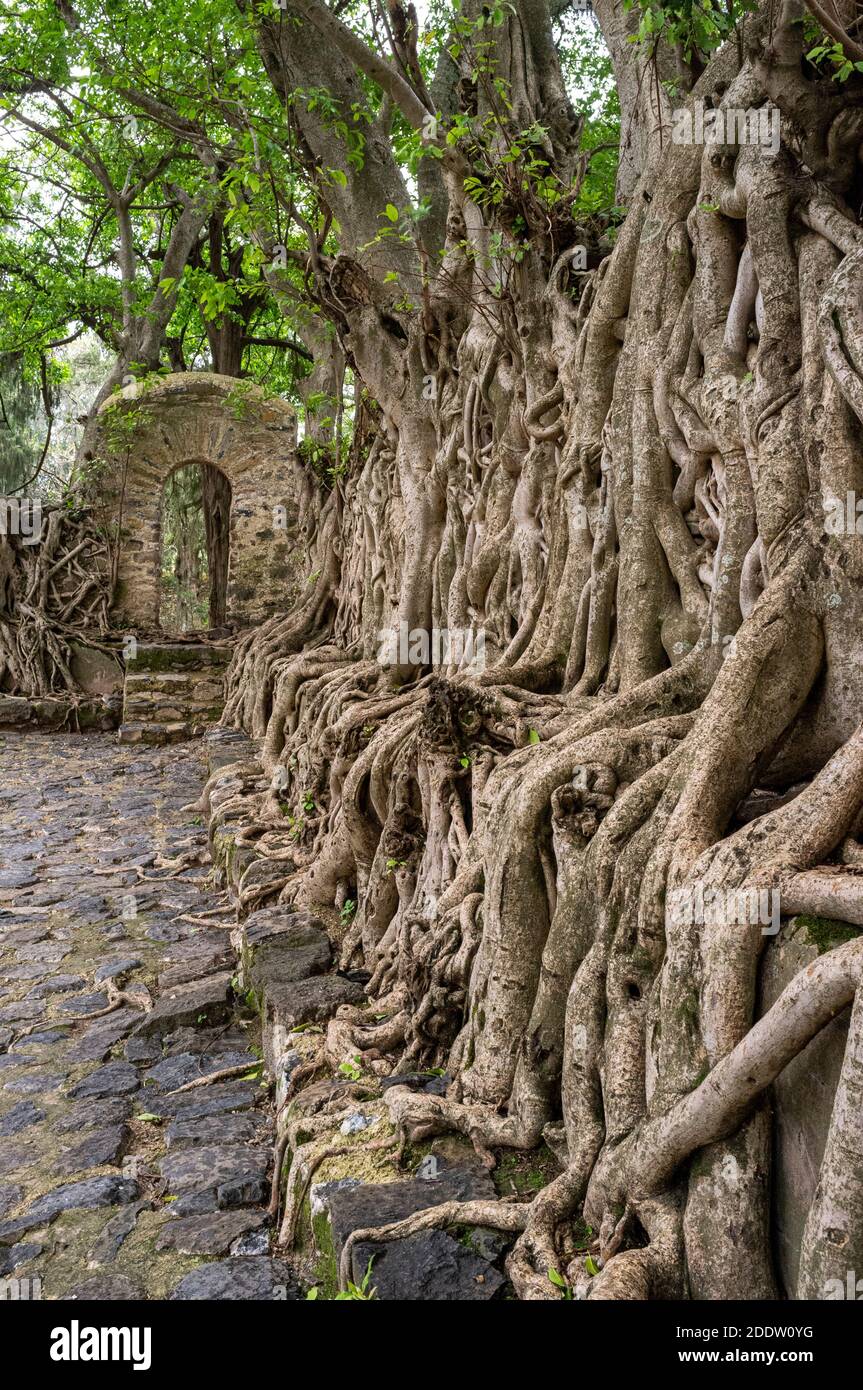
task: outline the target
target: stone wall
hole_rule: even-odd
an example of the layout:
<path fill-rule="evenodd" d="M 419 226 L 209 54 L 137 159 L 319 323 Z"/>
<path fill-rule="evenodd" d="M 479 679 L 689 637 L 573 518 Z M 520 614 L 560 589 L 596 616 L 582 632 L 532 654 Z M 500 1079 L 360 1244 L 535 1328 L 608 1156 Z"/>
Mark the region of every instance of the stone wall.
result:
<path fill-rule="evenodd" d="M 827 1137 L 848 1034 L 850 1009 L 846 1009 L 828 1024 L 781 1073 L 771 1089 L 775 1121 L 772 1183 L 773 1226 L 776 1233 L 775 1261 L 777 1274 L 787 1296 L 795 1298 L 803 1230 L 816 1187 Z M 799 917 L 783 923 L 781 931 L 764 952 L 761 977 L 761 1013 L 766 1012 L 799 971 L 806 968 L 823 952 L 858 934 L 857 927 L 817 918 Z"/>
<path fill-rule="evenodd" d="M 291 607 L 305 578 L 305 563 L 298 540 L 297 519 L 307 482 L 296 457 L 296 418 L 290 406 L 278 398 L 270 398 L 253 383 L 208 373 L 182 373 L 161 378 L 152 384 L 134 385 L 115 395 L 102 408 L 89 486 L 95 504 L 113 542 L 120 524 L 118 579 L 111 617 L 116 626 L 153 630 L 159 622 L 162 498 L 165 482 L 176 469 L 188 464 L 210 464 L 225 474 L 232 488 L 227 603 L 227 622 L 239 626 L 251 625 Z"/>

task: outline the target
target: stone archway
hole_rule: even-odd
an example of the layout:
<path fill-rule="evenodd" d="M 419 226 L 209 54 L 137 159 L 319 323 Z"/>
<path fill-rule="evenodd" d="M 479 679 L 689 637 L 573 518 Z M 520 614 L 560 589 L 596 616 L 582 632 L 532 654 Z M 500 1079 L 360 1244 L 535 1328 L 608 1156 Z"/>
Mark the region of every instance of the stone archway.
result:
<path fill-rule="evenodd" d="M 92 475 L 93 500 L 115 548 L 113 620 L 119 625 L 152 630 L 159 624 L 162 492 L 167 479 L 178 468 L 191 463 L 211 465 L 230 483 L 229 553 L 225 619 L 232 626 L 250 625 L 290 608 L 304 579 L 295 523 L 305 482 L 296 455 L 296 416 L 288 404 L 249 382 L 210 373 L 181 373 L 161 378 L 153 384 L 133 385 L 110 399 L 101 407 L 95 453 L 105 464 Z"/>

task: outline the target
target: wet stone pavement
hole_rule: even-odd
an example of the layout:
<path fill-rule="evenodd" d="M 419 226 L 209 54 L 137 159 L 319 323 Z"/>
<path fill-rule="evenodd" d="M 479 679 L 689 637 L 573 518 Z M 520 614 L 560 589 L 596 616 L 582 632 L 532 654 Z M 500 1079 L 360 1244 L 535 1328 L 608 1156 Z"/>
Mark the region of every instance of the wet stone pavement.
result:
<path fill-rule="evenodd" d="M 267 1214 L 273 1117 L 260 1076 L 256 1021 L 234 1004 L 227 900 L 211 883 L 205 826 L 193 809 L 207 773 L 199 746 L 121 747 L 114 736 L 27 733 L 0 736 L 0 1293 L 56 1299 L 260 1299 L 298 1297 L 289 1268 L 271 1257 Z M 186 1089 L 188 1083 L 230 1067 L 234 1076 Z M 184 920 L 211 916 L 225 927 Z"/>

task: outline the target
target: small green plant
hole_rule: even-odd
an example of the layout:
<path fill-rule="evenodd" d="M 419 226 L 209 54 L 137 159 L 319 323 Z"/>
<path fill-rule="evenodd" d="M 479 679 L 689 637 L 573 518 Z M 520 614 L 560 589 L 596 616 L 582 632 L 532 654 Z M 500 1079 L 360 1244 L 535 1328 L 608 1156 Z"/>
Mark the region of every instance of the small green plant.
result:
<path fill-rule="evenodd" d="M 831 42 L 825 39 L 806 53 L 807 60 L 823 70 L 822 63 L 831 64 L 835 70 L 832 75 L 835 82 L 844 83 L 850 77 L 853 72 L 863 72 L 863 62 L 850 60 L 846 54 L 842 43 L 835 41 Z"/>
<path fill-rule="evenodd" d="M 359 1285 L 349 1281 L 345 1290 L 338 1291 L 335 1295 L 335 1301 L 373 1301 L 376 1297 L 376 1289 L 370 1287 L 372 1263 L 372 1257 L 369 1261 L 366 1271 Z M 320 1285 L 316 1285 L 308 1289 L 306 1296 L 307 1301 L 313 1301 L 320 1300 L 323 1296 L 323 1291 Z"/>
<path fill-rule="evenodd" d="M 342 1062 L 338 1069 L 341 1074 L 352 1081 L 358 1081 L 362 1075 L 361 1058 L 357 1055 L 351 1059 Z"/>
<path fill-rule="evenodd" d="M 386 870 L 387 874 L 392 874 L 398 869 L 406 866 L 406 861 L 401 859 L 389 858 L 386 862 Z"/>
<path fill-rule="evenodd" d="M 340 914 L 340 920 L 344 926 L 350 922 L 356 911 L 357 905 L 355 900 L 347 899 L 342 907 Z"/>
<path fill-rule="evenodd" d="M 548 1274 L 549 1280 L 555 1287 L 559 1289 L 561 1297 L 566 1301 L 573 1301 L 573 1295 L 572 1290 L 567 1282 L 556 1269 L 549 1269 Z"/>
<path fill-rule="evenodd" d="M 373 1256 L 369 1261 L 361 1282 L 358 1286 L 349 1280 L 345 1290 L 340 1290 L 336 1295 L 336 1301 L 373 1301 L 376 1296 L 376 1289 L 370 1288 Z"/>

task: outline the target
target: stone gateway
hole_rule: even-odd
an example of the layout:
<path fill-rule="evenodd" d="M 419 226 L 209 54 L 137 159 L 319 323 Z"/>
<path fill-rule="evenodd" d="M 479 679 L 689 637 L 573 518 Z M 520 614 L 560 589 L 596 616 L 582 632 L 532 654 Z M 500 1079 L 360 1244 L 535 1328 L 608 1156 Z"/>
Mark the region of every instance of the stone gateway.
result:
<path fill-rule="evenodd" d="M 304 564 L 296 521 L 308 483 L 297 460 L 296 416 L 290 406 L 247 381 L 209 373 L 179 373 L 127 388 L 103 405 L 88 486 L 112 547 L 115 581 L 112 621 L 119 626 L 151 629 L 159 625 L 162 506 L 164 484 L 176 470 L 191 463 L 220 471 L 230 486 L 226 623 L 242 628 L 290 608 L 303 582 Z"/>

